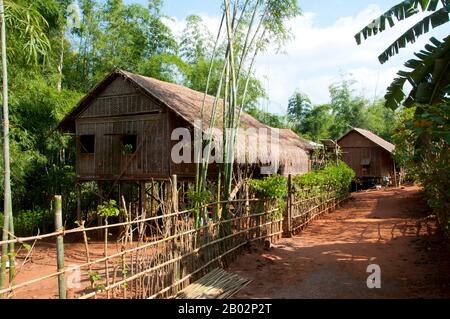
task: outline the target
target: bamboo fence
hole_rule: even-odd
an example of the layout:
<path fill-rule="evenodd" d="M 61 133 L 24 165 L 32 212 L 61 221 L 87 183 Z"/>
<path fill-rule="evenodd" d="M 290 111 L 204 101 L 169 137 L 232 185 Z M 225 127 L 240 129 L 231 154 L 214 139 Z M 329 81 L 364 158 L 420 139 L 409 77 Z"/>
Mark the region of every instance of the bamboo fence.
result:
<path fill-rule="evenodd" d="M 87 299 L 91 298 L 124 299 L 172 298 L 192 283 L 218 268 L 225 268 L 245 249 L 252 243 L 274 242 L 281 238 L 282 233 L 291 235 L 299 231 L 315 218 L 334 209 L 348 194 L 331 190 L 319 194 L 313 191 L 294 192 L 290 187 L 286 207 L 283 212 L 272 200 L 248 198 L 225 201 L 213 202 L 203 206 L 207 213 L 202 218 L 200 227 L 196 227 L 194 220 L 195 209 L 178 210 L 178 193 L 174 189 L 172 198 L 163 203 L 164 208 L 160 216 L 146 217 L 146 213 L 135 211 L 133 215 L 123 198 L 124 222 L 115 223 L 85 228 L 83 222 L 80 227 L 68 230 L 58 229 L 52 233 L 0 242 L 0 246 L 12 243 L 32 243 L 34 249 L 36 242 L 53 240 L 58 243 L 56 251 L 64 253 L 64 239 L 69 235 L 78 235 L 84 243 L 85 251 L 85 262 L 74 266 L 61 267 L 61 255 L 54 273 L 49 274 L 18 283 L 12 282 L 0 292 L 3 297 L 14 298 L 22 290 L 32 285 L 38 285 L 49 280 L 58 281 L 54 297 L 66 298 L 66 291 L 61 291 L 69 288 L 60 283 L 73 272 L 79 272 L 79 285 L 67 298 Z M 88 235 L 101 231 L 104 235 L 104 249 L 102 258 L 90 253 L 92 245 Z M 230 217 L 226 220 L 214 218 L 226 205 Z M 110 244 L 115 244 L 118 248 L 115 252 L 108 248 Z M 115 229 L 119 233 L 115 238 L 108 233 Z M 286 218 L 290 221 L 286 230 Z"/>

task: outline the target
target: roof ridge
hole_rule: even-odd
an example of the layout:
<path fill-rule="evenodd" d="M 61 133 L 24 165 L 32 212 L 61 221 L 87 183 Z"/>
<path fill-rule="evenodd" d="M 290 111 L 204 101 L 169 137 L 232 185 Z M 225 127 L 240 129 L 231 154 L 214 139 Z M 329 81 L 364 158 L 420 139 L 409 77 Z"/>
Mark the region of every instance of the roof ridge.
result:
<path fill-rule="evenodd" d="M 354 130 L 367 138 L 373 142 L 386 150 L 391 153 L 395 150 L 395 145 L 386 140 L 369 130 L 361 128 L 353 128 L 353 129 L 343 136 L 343 137 L 349 133 Z"/>

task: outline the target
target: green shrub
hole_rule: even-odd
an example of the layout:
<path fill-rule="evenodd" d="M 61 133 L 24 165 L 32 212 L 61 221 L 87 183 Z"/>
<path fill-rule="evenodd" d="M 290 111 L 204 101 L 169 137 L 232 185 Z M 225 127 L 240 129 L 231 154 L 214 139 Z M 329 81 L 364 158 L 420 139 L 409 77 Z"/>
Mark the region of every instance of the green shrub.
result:
<path fill-rule="evenodd" d="M 287 194 L 287 178 L 283 176 L 279 175 L 274 175 L 263 178 L 265 179 L 254 179 L 250 180 L 250 185 L 255 193 L 260 199 L 264 199 L 272 201 L 278 205 L 278 211 L 275 217 L 280 217 L 284 210 L 285 205 L 285 201 Z"/>
<path fill-rule="evenodd" d="M 326 165 L 323 169 L 307 173 L 307 174 L 295 176 L 293 179 L 294 185 L 299 189 L 311 189 L 316 188 L 321 189 L 326 188 L 334 190 L 341 192 L 347 192 L 355 175 L 354 171 L 343 162 L 341 160 L 338 165 L 334 165 L 330 164 Z"/>
<path fill-rule="evenodd" d="M 328 164 L 322 169 L 293 177 L 293 184 L 297 191 L 297 195 L 316 196 L 330 191 L 339 194 L 344 194 L 348 192 L 352 181 L 355 175 L 352 169 L 348 167 L 342 160 L 338 165 Z M 286 198 L 288 194 L 287 185 L 287 178 L 280 175 L 274 175 L 260 179 L 253 179 L 249 182 L 252 189 L 259 198 L 276 202 L 279 209 L 279 213 L 283 212 L 285 206 Z"/>
<path fill-rule="evenodd" d="M 105 218 L 118 216 L 120 212 L 120 210 L 115 200 L 108 200 L 110 201 L 106 201 L 101 204 L 97 206 L 97 211 L 98 215 Z"/>
<path fill-rule="evenodd" d="M 42 226 L 45 225 L 48 229 L 52 229 L 53 221 L 53 215 L 47 210 L 40 209 L 36 209 L 33 211 L 29 210 L 21 211 L 14 213 L 14 231 L 16 236 L 31 236 L 35 235 L 40 231 L 41 235 L 43 232 Z M 0 211 L 0 228 L 4 227 L 3 226 L 4 216 Z"/>

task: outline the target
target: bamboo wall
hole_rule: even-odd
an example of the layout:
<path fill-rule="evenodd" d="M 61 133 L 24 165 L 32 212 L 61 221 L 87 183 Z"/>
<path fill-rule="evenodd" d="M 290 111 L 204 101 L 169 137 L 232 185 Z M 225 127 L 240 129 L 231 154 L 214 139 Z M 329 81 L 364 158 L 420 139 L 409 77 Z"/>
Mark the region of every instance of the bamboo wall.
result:
<path fill-rule="evenodd" d="M 164 178 L 170 175 L 169 168 L 170 151 L 169 147 L 168 114 L 155 102 L 149 99 L 123 80 L 117 79 L 92 101 L 88 108 L 76 120 L 77 150 L 77 177 L 81 180 L 148 180 L 152 178 Z M 80 135 L 95 135 L 95 151 L 92 155 L 81 152 Z M 134 154 L 124 152 L 123 137 L 127 135 L 137 135 L 136 150 Z"/>

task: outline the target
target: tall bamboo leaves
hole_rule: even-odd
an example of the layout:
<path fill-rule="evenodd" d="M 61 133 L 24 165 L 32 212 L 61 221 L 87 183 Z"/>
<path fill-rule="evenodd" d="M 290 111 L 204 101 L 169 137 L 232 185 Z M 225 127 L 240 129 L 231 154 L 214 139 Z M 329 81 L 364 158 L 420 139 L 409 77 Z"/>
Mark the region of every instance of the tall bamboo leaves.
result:
<path fill-rule="evenodd" d="M 11 34 L 16 41 L 11 41 L 12 47 L 11 53 L 25 55 L 27 62 L 38 62 L 38 58 L 45 59 L 50 48 L 50 43 L 45 33 L 48 23 L 38 11 L 33 7 L 34 3 L 26 3 L 22 6 L 22 1 L 6 1 L 0 0 L 1 43 L 2 69 L 2 93 L 3 115 L 3 166 L 4 200 L 4 211 L 3 240 L 14 237 L 14 230 L 12 209 L 11 186 L 10 153 L 9 109 L 8 100 L 8 80 L 7 57 L 6 29 L 8 29 L 8 34 Z M 8 251 L 6 245 L 2 245 L 2 253 L 0 281 L 0 288 L 4 286 L 6 282 L 6 257 L 8 254 L 10 263 L 9 279 L 10 285 L 14 278 L 15 249 L 14 244 L 11 244 Z"/>
<path fill-rule="evenodd" d="M 1 34 L 2 83 L 2 96 L 3 112 L 2 116 L 3 122 L 2 124 L 3 128 L 3 171 L 4 193 L 4 219 L 2 235 L 2 241 L 8 240 L 9 234 L 13 232 L 13 227 L 12 222 L 13 218 L 12 211 L 11 188 L 10 173 L 10 162 L 9 121 L 8 98 L 8 80 L 6 52 L 6 28 L 4 6 L 3 0 L 0 0 L 0 12 Z M 8 245 L 2 245 L 1 267 L 0 280 L 0 289 L 2 289 L 6 282 L 6 259 L 9 255 L 10 265 L 10 283 L 13 276 L 11 266 L 14 266 L 14 246 L 11 245 L 12 251 L 8 251 Z"/>
<path fill-rule="evenodd" d="M 286 20 L 296 16 L 300 13 L 296 0 L 284 0 L 280 1 L 270 0 L 247 0 L 242 3 L 238 1 L 223 0 L 223 7 L 224 12 L 223 17 L 225 25 L 225 50 L 223 60 L 223 67 L 209 122 L 209 133 L 205 143 L 206 147 L 205 156 L 199 156 L 200 164 L 198 165 L 196 189 L 199 197 L 205 189 L 211 145 L 213 137 L 211 133 L 216 120 L 219 103 L 223 105 L 222 116 L 222 151 L 224 163 L 223 168 L 223 182 L 224 197 L 227 201 L 231 191 L 233 176 L 234 158 L 237 129 L 240 125 L 240 117 L 244 106 L 257 54 L 267 48 L 268 43 L 275 43 L 280 47 L 289 37 L 290 33 L 285 24 Z M 223 218 L 227 218 L 227 210 L 223 209 Z M 213 54 L 211 64 L 217 57 Z M 216 41 L 220 38 L 220 30 Z M 202 124 L 202 129 L 206 128 Z"/>
<path fill-rule="evenodd" d="M 5 20 L 8 28 L 8 32 L 15 35 L 19 41 L 12 43 L 12 45 L 8 51 L 14 56 L 25 53 L 28 62 L 37 62 L 39 57 L 46 57 L 50 49 L 50 42 L 46 34 L 47 22 L 38 10 L 32 4 L 23 5 L 19 2 L 14 1 L 5 1 Z"/>

